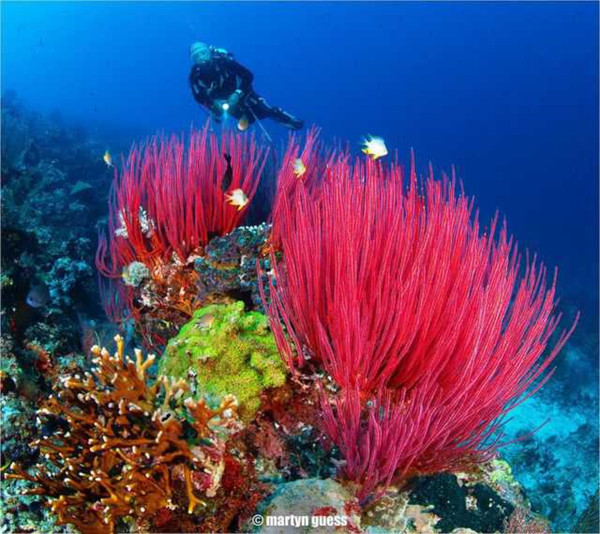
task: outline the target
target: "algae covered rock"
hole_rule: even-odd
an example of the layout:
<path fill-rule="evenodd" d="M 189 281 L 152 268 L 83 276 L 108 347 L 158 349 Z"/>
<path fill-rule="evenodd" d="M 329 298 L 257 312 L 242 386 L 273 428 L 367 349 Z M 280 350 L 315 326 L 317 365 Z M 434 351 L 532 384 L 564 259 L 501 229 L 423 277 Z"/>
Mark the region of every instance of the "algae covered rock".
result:
<path fill-rule="evenodd" d="M 239 403 L 239 413 L 243 421 L 250 421 L 260 406 L 262 390 L 282 386 L 286 379 L 286 371 L 277 350 L 275 339 L 269 328 L 266 316 L 257 312 L 245 312 L 242 301 L 227 305 L 219 304 L 207 306 L 196 311 L 191 319 L 169 343 L 159 364 L 160 373 L 177 378 L 184 378 L 191 383 L 194 393 L 217 401 L 227 394 L 235 394 Z"/>
<path fill-rule="evenodd" d="M 197 289 L 197 299 L 202 302 L 230 302 L 234 300 L 242 300 L 253 309 L 263 310 L 258 284 L 257 261 L 265 272 L 271 269 L 270 261 L 263 253 L 271 225 L 261 224 L 257 226 L 241 226 L 224 236 L 215 237 L 206 246 L 203 255 L 195 260 L 194 267 L 198 274 Z"/>
<path fill-rule="evenodd" d="M 389 488 L 385 494 L 364 508 L 361 520 L 361 526 L 365 532 L 442 533 L 460 534 L 497 532 L 518 533 L 550 533 L 548 521 L 534 512 L 521 487 L 512 475 L 511 468 L 507 462 L 498 458 L 493 458 L 486 463 L 475 466 L 467 472 L 440 473 L 412 478 L 408 485 L 399 489 Z"/>

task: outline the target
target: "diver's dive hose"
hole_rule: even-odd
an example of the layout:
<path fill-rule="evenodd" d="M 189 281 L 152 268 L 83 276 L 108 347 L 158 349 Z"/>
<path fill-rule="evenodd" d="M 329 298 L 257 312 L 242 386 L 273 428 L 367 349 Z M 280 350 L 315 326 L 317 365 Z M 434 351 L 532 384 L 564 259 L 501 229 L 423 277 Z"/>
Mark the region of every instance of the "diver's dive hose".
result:
<path fill-rule="evenodd" d="M 257 117 L 255 113 L 250 106 L 247 106 L 248 111 L 252 114 L 255 120 L 258 124 L 267 138 L 270 143 L 272 144 L 272 139 L 265 128 Z"/>

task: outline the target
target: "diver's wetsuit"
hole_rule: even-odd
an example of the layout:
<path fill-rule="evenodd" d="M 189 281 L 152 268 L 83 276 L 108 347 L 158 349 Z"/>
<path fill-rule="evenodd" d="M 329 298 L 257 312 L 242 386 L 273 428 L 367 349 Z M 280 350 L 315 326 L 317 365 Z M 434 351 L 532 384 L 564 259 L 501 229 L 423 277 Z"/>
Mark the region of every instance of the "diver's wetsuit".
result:
<path fill-rule="evenodd" d="M 211 56 L 210 60 L 193 66 L 189 78 L 191 89 L 195 100 L 210 110 L 214 118 L 218 121 L 222 118 L 224 111 L 222 106 L 236 91 L 240 101 L 228 109 L 228 114 L 238 119 L 245 117 L 249 124 L 267 118 L 273 119 L 292 129 L 300 129 L 304 125 L 302 121 L 285 112 L 281 108 L 269 106 L 263 98 L 256 94 L 252 88 L 253 76 L 252 72 L 233 59 L 233 55 L 224 50 L 211 48 Z"/>

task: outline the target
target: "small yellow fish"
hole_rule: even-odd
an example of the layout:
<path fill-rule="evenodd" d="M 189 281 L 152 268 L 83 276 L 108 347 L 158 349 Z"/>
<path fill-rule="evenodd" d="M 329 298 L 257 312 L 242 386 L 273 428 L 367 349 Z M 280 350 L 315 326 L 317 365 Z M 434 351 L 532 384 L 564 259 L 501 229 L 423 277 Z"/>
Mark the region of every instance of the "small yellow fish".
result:
<path fill-rule="evenodd" d="M 125 266 L 123 269 L 122 274 L 122 278 L 123 282 L 127 285 L 129 285 L 131 281 L 131 276 L 129 270 L 129 266 Z"/>
<path fill-rule="evenodd" d="M 237 124 L 237 127 L 239 131 L 245 131 L 247 130 L 249 126 L 249 122 L 246 116 L 242 116 L 239 120 Z"/>
<path fill-rule="evenodd" d="M 214 316 L 210 314 L 205 314 L 197 321 L 196 326 L 198 328 L 203 330 L 211 327 L 215 320 Z"/>
<path fill-rule="evenodd" d="M 103 158 L 104 161 L 109 167 L 113 167 L 112 158 L 108 150 L 106 150 L 104 155 Z"/>
<path fill-rule="evenodd" d="M 363 145 L 362 152 L 369 156 L 371 156 L 373 160 L 375 160 L 388 154 L 387 148 L 383 139 L 378 137 L 367 136 L 364 141 Z"/>
<path fill-rule="evenodd" d="M 303 175 L 304 175 L 307 169 L 306 168 L 303 162 L 300 158 L 299 158 L 294 161 L 293 167 L 294 165 L 294 174 L 299 178 Z"/>
<path fill-rule="evenodd" d="M 231 205 L 237 207 L 238 211 L 242 210 L 249 202 L 248 198 L 242 189 L 234 189 L 230 195 L 225 195 L 227 202 Z"/>

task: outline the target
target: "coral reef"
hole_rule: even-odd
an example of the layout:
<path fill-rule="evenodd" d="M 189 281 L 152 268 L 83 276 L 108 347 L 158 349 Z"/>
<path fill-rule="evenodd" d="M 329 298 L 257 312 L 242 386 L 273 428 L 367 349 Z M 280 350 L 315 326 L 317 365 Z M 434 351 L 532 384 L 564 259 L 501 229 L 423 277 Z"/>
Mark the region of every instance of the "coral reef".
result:
<path fill-rule="evenodd" d="M 25 398 L 12 393 L 7 394 L 3 393 L 0 397 L 0 415 L 2 423 L 2 439 L 1 448 L 3 461 L 6 462 L 8 459 L 28 465 L 35 461 L 35 456 L 27 443 L 39 435 L 39 430 L 36 426 L 35 421 L 35 408 L 33 404 Z"/>
<path fill-rule="evenodd" d="M 502 456 L 509 461 L 516 478 L 527 490 L 533 505 L 552 521 L 553 528 L 559 531 L 570 531 L 573 526 L 573 518 L 581 514 L 598 488 L 598 464 L 589 460 L 598 456 L 598 430 L 597 395 L 585 395 L 577 384 L 577 393 L 570 393 L 569 405 L 559 405 L 564 393 L 557 389 L 558 385 L 554 380 L 526 406 L 517 408 L 512 419 L 507 424 L 507 439 L 518 439 L 515 443 L 501 450 Z M 573 472 L 578 473 L 578 484 L 573 484 Z M 535 434 L 530 432 L 539 427 Z"/>
<path fill-rule="evenodd" d="M 82 290 L 87 285 L 91 283 L 93 271 L 91 266 L 86 262 L 82 260 L 74 260 L 69 257 L 60 257 L 54 263 L 49 273 L 49 280 L 48 285 L 50 297 L 50 301 L 53 306 L 60 307 L 72 306 L 73 302 L 73 295 Z"/>
<path fill-rule="evenodd" d="M 3 479 L 1 488 L 0 511 L 0 528 L 2 532 L 19 533 L 30 533 L 34 532 L 60 534 L 82 534 L 72 525 L 57 525 L 57 519 L 50 509 L 44 506 L 38 496 L 25 493 L 31 488 L 29 482 L 22 480 L 9 480 Z"/>
<path fill-rule="evenodd" d="M 222 237 L 215 237 L 204 248 L 200 256 L 192 255 L 186 265 L 176 261 L 163 265 L 160 277 L 150 275 L 148 267 L 141 262 L 133 262 L 123 268 L 122 279 L 127 291 L 117 291 L 120 299 L 130 302 L 131 309 L 135 309 L 134 320 L 141 333 L 152 332 L 145 338 L 148 345 L 164 346 L 190 318 L 195 309 L 211 303 L 229 303 L 242 299 L 249 309 L 262 309 L 258 285 L 257 262 L 266 270 L 270 270 L 270 260 L 263 254 L 270 226 L 263 224 L 257 226 L 243 226 Z M 111 314 L 113 321 L 122 322 L 122 306 L 117 305 Z M 107 302 L 112 303 L 116 293 L 107 291 Z"/>
<path fill-rule="evenodd" d="M 4 332 L 0 337 L 0 349 L 2 356 L 0 359 L 0 393 L 4 395 L 14 392 L 22 385 L 24 378 L 24 373 L 14 353 L 14 343 L 11 335 Z"/>
<path fill-rule="evenodd" d="M 145 272 L 140 266 L 134 267 L 134 273 L 129 272 L 131 267 L 142 262 L 133 262 L 124 266 L 120 280 L 99 280 L 107 317 L 122 328 L 129 322 L 135 326 L 147 346 L 157 350 L 163 348 L 167 342 L 191 316 L 193 312 L 200 304 L 196 288 L 198 276 L 194 269 L 195 256 L 191 256 L 185 264 L 176 259 L 169 263 L 163 264 L 160 269 L 152 272 L 145 266 L 151 276 L 144 276 Z"/>
<path fill-rule="evenodd" d="M 551 530 L 549 522 L 543 518 L 534 516 L 526 511 L 525 509 L 516 509 L 505 522 L 504 527 L 504 531 L 508 534 L 519 534 L 523 533 L 532 534 L 549 534 Z"/>
<path fill-rule="evenodd" d="M 150 272 L 147 266 L 141 262 L 134 261 L 130 264 L 125 266 L 123 270 L 123 275 L 122 275 L 124 284 L 130 286 L 134 287 L 138 287 L 142 282 L 150 276 Z"/>
<path fill-rule="evenodd" d="M 105 349 L 93 347 L 95 369 L 83 375 L 62 376 L 55 393 L 38 412 L 39 416 L 55 426 L 54 431 L 32 443 L 43 457 L 30 474 L 25 468 L 13 463 L 8 477 L 27 480 L 34 484 L 31 493 L 45 495 L 60 524 L 72 523 L 84 532 L 113 532 L 119 519 L 129 517 L 145 522 L 162 509 L 177 506 L 177 487 L 185 487 L 187 511 L 191 514 L 206 503 L 202 500 L 214 496 L 220 484 L 225 465 L 224 454 L 226 436 L 237 429 L 235 399 L 226 396 L 218 408 L 212 410 L 203 402 L 185 398 L 187 387 L 184 381 L 174 381 L 161 376 L 151 385 L 147 385 L 147 371 L 154 361 L 153 355 L 145 359 L 137 349 L 135 363 L 123 355 L 123 340 L 116 336 L 117 350 L 113 356 Z"/>
<path fill-rule="evenodd" d="M 3 231 L 24 231 L 30 236 L 30 240 L 23 239 L 16 245 L 29 246 L 18 251 L 3 251 L 3 266 L 9 268 L 12 260 L 17 260 L 20 253 L 26 252 L 34 255 L 33 264 L 42 270 L 59 256 L 64 243 L 80 238 L 93 239 L 96 233 L 95 224 L 103 215 L 104 209 L 103 202 L 108 192 L 107 176 L 111 174 L 101 160 L 102 149 L 100 143 L 86 137 L 83 131 L 63 125 L 54 118 L 26 111 L 15 96 L 8 98 L 2 97 L 2 189 Z M 88 197 L 80 186 L 74 188 L 73 184 L 84 179 L 87 185 Z M 90 263 L 93 258 L 87 250 L 85 259 Z M 36 244 L 40 251 L 32 249 Z"/>
<path fill-rule="evenodd" d="M 600 517 L 599 494 L 598 492 L 591 498 L 587 507 L 578 519 L 571 530 L 571 532 L 578 533 L 594 533 L 600 531 Z"/>
<path fill-rule="evenodd" d="M 173 377 L 189 380 L 192 384 L 192 389 L 199 398 L 203 397 L 220 399 L 233 391 L 238 401 L 240 417 L 245 421 L 251 420 L 260 406 L 261 396 L 266 389 L 283 386 L 286 379 L 286 370 L 279 356 L 273 335 L 270 331 L 267 317 L 257 312 L 244 312 L 244 302 L 235 302 L 228 305 L 211 305 L 197 310 L 192 318 L 168 344 L 164 354 L 159 363 L 160 372 Z"/>
<path fill-rule="evenodd" d="M 514 506 L 496 494 L 486 485 L 478 483 L 469 486 L 465 484 L 459 484 L 456 476 L 451 474 L 439 474 L 434 476 L 418 478 L 411 482 L 410 503 L 425 503 L 432 506 L 431 511 L 441 519 L 436 524 L 436 528 L 442 532 L 449 532 L 458 527 L 468 528 L 477 532 L 491 532 L 502 531 L 505 520 L 512 514 Z"/>
<path fill-rule="evenodd" d="M 276 171 L 276 155 L 244 134 L 215 135 L 206 127 L 187 138 L 155 138 L 133 148 L 120 170 L 110 169 L 101 160 L 106 147 L 56 118 L 28 113 L 11 94 L 2 99 L 2 289 L 0 387 L 2 477 L 1 530 L 11 532 L 228 532 L 258 530 L 251 517 L 307 516 L 309 531 L 372 532 L 550 532 L 546 514 L 558 531 L 590 529 L 597 510 L 597 466 L 588 465 L 597 454 L 597 394 L 588 355 L 597 355 L 597 339 L 570 339 L 558 377 L 528 403 L 516 407 L 500 439 L 502 416 L 545 382 L 555 355 L 570 335 L 556 329 L 555 287 L 538 261 L 527 261 L 524 270 L 506 227 L 480 228 L 471 200 L 458 192 L 453 178 L 417 180 L 414 161 L 406 179 L 399 165 L 351 159 L 348 151 L 323 149 L 313 128 L 302 145 L 293 135 Z M 104 225 L 95 259 L 106 313 L 116 326 L 103 322 L 94 277 L 93 240 Z M 155 359 L 136 350 L 131 361 L 124 352 L 141 341 L 163 353 Z M 115 355 L 99 347 L 120 328 Z M 556 422 L 530 433 L 551 415 Z M 573 469 L 586 479 L 574 487 Z M 284 531 L 286 526 L 276 525 L 259 531 Z M 265 200 L 277 183 L 272 206 Z M 108 225 L 102 220 L 108 198 Z M 305 172 L 294 172 L 300 159 Z"/>
<path fill-rule="evenodd" d="M 361 523 L 365 532 L 388 532 L 417 533 L 431 533 L 436 532 L 436 524 L 442 519 L 433 512 L 433 505 L 414 504 L 410 502 L 410 495 L 406 493 L 388 493 L 363 512 Z"/>
<path fill-rule="evenodd" d="M 3 359 L 10 355 L 11 367 L 10 380 L 17 382 L 17 394 L 32 403 L 41 403 L 61 366 L 56 360 L 58 355 L 72 355 L 82 348 L 82 322 L 86 317 L 100 316 L 97 287 L 94 281 L 92 241 L 97 237 L 96 223 L 104 214 L 104 206 L 109 187 L 106 179 L 110 174 L 101 158 L 105 145 L 87 135 L 85 130 L 64 123 L 57 114 L 43 115 L 26 110 L 14 93 L 7 92 L 2 95 L 2 230 L 1 234 L 2 312 L 0 317 L 3 345 L 10 335 L 10 350 L 3 350 Z"/>

